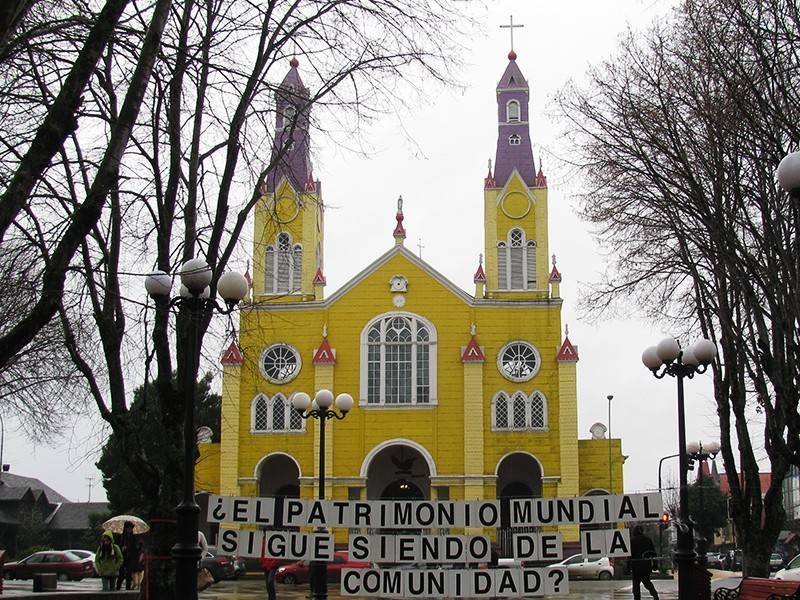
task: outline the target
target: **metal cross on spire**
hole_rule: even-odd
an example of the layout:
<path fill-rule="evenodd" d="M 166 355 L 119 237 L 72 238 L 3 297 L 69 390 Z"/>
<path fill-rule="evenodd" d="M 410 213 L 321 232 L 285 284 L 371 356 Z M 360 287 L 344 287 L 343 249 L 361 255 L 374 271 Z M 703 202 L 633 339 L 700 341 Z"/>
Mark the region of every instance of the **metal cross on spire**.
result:
<path fill-rule="evenodd" d="M 500 28 L 506 28 L 510 29 L 510 33 L 511 49 L 513 52 L 514 48 L 513 28 L 521 28 L 525 26 L 521 24 L 513 24 L 513 15 L 510 15 L 510 23 L 507 25 L 500 25 Z"/>

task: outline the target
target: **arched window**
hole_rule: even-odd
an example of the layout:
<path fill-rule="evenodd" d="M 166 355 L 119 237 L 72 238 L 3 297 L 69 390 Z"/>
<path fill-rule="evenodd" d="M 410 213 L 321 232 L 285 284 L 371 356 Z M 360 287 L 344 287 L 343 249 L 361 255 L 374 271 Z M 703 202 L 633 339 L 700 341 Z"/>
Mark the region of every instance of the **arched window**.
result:
<path fill-rule="evenodd" d="M 509 290 L 529 290 L 536 289 L 536 242 L 532 240 L 526 241 L 524 231 L 518 228 L 514 228 L 509 231 L 507 240 L 498 242 L 498 288 Z"/>
<path fill-rule="evenodd" d="M 254 399 L 251 409 L 251 432 L 256 433 L 264 433 L 273 432 L 284 433 L 288 431 L 302 432 L 305 428 L 305 421 L 294 411 L 289 400 L 282 394 L 277 394 L 270 399 L 261 393 Z"/>
<path fill-rule="evenodd" d="M 394 313 L 380 317 L 369 324 L 362 333 L 361 344 L 361 405 L 427 405 L 435 403 L 436 379 L 436 334 L 432 324 L 415 315 Z"/>
<path fill-rule="evenodd" d="M 492 428 L 496 431 L 524 431 L 547 430 L 548 425 L 546 397 L 538 390 L 529 396 L 520 390 L 510 395 L 505 392 L 498 392 L 492 402 Z"/>
<path fill-rule="evenodd" d="M 277 237 L 277 248 L 271 245 L 266 247 L 265 262 L 265 287 L 266 293 L 284 294 L 299 291 L 302 274 L 302 245 L 298 244 L 292 245 L 291 236 L 285 232 L 280 232 Z"/>
<path fill-rule="evenodd" d="M 514 146 L 522 145 L 521 144 L 521 138 L 518 134 L 513 134 L 509 136 L 509 145 Z"/>
<path fill-rule="evenodd" d="M 507 104 L 507 122 L 520 122 L 520 103 L 516 100 L 510 100 Z"/>

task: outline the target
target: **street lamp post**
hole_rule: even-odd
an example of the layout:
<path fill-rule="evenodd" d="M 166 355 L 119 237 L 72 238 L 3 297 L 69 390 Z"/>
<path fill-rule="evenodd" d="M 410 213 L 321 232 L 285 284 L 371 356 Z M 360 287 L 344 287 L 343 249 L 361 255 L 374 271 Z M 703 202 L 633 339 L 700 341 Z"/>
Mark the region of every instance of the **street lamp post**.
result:
<path fill-rule="evenodd" d="M 611 424 L 611 403 L 614 396 L 609 394 L 607 397 L 608 403 L 608 459 L 609 481 L 609 494 L 613 494 L 613 476 L 612 465 Z"/>
<path fill-rule="evenodd" d="M 703 518 L 704 514 L 703 495 L 703 468 L 705 461 L 710 458 L 712 461 L 720 450 L 720 444 L 717 442 L 711 442 L 704 445 L 702 442 L 690 442 L 686 448 L 686 453 L 690 462 L 698 461 L 699 465 L 698 483 L 699 489 L 699 508 L 698 521 Z M 698 556 L 697 561 L 699 565 L 705 567 L 707 560 L 707 539 L 703 533 L 699 532 L 697 539 L 697 552 Z"/>
<path fill-rule="evenodd" d="M 158 308 L 165 310 L 176 308 L 186 316 L 186 325 L 182 363 L 180 371 L 184 375 L 178 383 L 183 395 L 183 435 L 184 457 L 182 501 L 176 509 L 177 525 L 177 541 L 171 552 L 175 563 L 176 575 L 175 587 L 176 597 L 188 600 L 197 600 L 197 566 L 200 559 L 201 549 L 198 543 L 199 506 L 195 503 L 194 492 L 195 454 L 196 448 L 195 411 L 196 378 L 199 368 L 200 346 L 200 323 L 203 318 L 216 311 L 222 314 L 230 314 L 247 294 L 248 284 L 243 275 L 233 272 L 224 273 L 217 281 L 217 290 L 226 305 L 220 306 L 209 294 L 213 275 L 210 266 L 202 259 L 191 259 L 183 264 L 180 273 L 181 286 L 179 295 L 171 299 L 172 277 L 163 271 L 156 271 L 147 276 L 145 283 L 146 292 L 156 301 Z"/>
<path fill-rule="evenodd" d="M 323 389 L 316 392 L 313 403 L 309 395 L 304 392 L 295 393 L 292 397 L 292 406 L 303 419 L 313 418 L 319 421 L 319 463 L 318 486 L 318 499 L 325 500 L 325 435 L 326 421 L 334 418 L 340 420 L 345 418 L 354 405 L 354 401 L 351 395 L 343 393 L 335 397 L 335 406 L 339 409 L 340 414 L 331 408 L 334 403 L 334 397 L 331 391 Z M 312 581 L 312 596 L 317 600 L 327 600 L 327 563 L 323 561 L 315 561 L 312 565 L 313 570 Z"/>
<path fill-rule="evenodd" d="M 678 567 L 678 589 L 680 599 L 694 597 L 691 591 L 693 587 L 691 570 L 695 559 L 692 530 L 688 512 L 688 458 L 685 451 L 686 446 L 684 399 L 684 378 L 692 378 L 696 374 L 703 374 L 717 353 L 715 344 L 707 339 L 698 340 L 692 347 L 682 348 L 676 339 L 670 337 L 663 340 L 656 346 L 647 348 L 642 355 L 643 364 L 659 379 L 669 375 L 677 379 L 679 471 L 680 480 L 679 495 L 679 521 L 677 525 L 677 544 L 675 554 L 675 561 Z"/>

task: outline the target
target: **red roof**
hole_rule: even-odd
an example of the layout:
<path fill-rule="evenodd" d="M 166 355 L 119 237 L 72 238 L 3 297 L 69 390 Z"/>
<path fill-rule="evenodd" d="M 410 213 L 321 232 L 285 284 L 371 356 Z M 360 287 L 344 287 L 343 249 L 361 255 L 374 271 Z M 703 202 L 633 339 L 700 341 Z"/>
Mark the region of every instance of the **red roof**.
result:
<path fill-rule="evenodd" d="M 315 364 L 335 364 L 335 352 L 330 346 L 327 338 L 324 338 L 319 348 L 315 352 L 312 362 Z"/>
<path fill-rule="evenodd" d="M 474 275 L 474 283 L 486 283 L 486 276 L 482 264 L 480 264 Z"/>
<path fill-rule="evenodd" d="M 488 173 L 484 180 L 484 185 L 485 189 L 494 188 L 496 187 L 496 183 L 493 177 L 491 170 L 491 168 L 489 168 Z"/>
<path fill-rule="evenodd" d="M 578 362 L 578 354 L 577 347 L 572 344 L 567 335 L 558 352 L 557 357 L 557 362 Z"/>
<path fill-rule="evenodd" d="M 562 277 L 555 264 L 554 263 L 551 272 L 549 276 L 549 282 L 560 282 L 562 281 Z"/>
<path fill-rule="evenodd" d="M 483 351 L 477 343 L 476 337 L 472 336 L 468 344 L 464 349 L 461 356 L 462 362 L 485 362 L 485 356 Z"/>
<path fill-rule="evenodd" d="M 233 341 L 228 348 L 222 355 L 221 362 L 224 365 L 241 365 L 243 362 L 243 353 L 236 341 Z"/>
<path fill-rule="evenodd" d="M 315 276 L 312 282 L 314 286 L 315 285 L 319 285 L 324 286 L 326 285 L 326 279 L 323 274 L 320 266 L 317 270 Z"/>
<path fill-rule="evenodd" d="M 771 485 L 771 475 L 770 471 L 765 473 L 759 473 L 760 484 L 762 496 L 764 495 Z M 730 495 L 730 486 L 727 474 L 722 472 L 719 476 L 720 477 L 719 486 L 722 493 L 726 495 Z M 740 473 L 738 477 L 743 486 L 745 482 L 744 475 Z"/>

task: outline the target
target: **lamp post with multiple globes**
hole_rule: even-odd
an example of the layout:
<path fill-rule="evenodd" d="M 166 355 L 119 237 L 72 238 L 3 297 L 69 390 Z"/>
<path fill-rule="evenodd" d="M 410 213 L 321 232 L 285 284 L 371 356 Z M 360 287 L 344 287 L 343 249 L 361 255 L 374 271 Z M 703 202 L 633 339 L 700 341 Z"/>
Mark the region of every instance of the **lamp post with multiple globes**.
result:
<path fill-rule="evenodd" d="M 705 372 L 717 353 L 716 345 L 708 339 L 699 339 L 692 347 L 682 348 L 675 338 L 667 337 L 656 345 L 648 348 L 641 355 L 644 364 L 658 380 L 668 375 L 677 379 L 679 471 L 680 482 L 679 495 L 679 517 L 677 525 L 677 544 L 675 554 L 675 561 L 678 567 L 678 589 L 680 598 L 692 597 L 692 575 L 691 571 L 695 558 L 692 530 L 688 513 L 688 489 L 687 484 L 688 458 L 686 452 L 684 397 L 684 379 Z"/>
<path fill-rule="evenodd" d="M 325 500 L 325 437 L 326 421 L 334 418 L 340 420 L 345 418 L 354 405 L 354 401 L 351 395 L 344 393 L 340 394 L 334 399 L 333 393 L 325 388 L 316 392 L 313 402 L 308 394 L 304 392 L 298 392 L 293 395 L 291 401 L 293 407 L 303 419 L 313 418 L 319 422 L 319 450 L 318 499 Z M 327 600 L 327 563 L 323 561 L 314 561 L 312 565 L 312 572 L 311 581 L 313 598 L 317 600 Z M 340 410 L 339 414 L 332 408 L 334 404 Z"/>
<path fill-rule="evenodd" d="M 699 466 L 698 479 L 699 502 L 698 525 L 700 519 L 704 519 L 703 476 L 703 470 L 705 463 L 709 458 L 713 460 L 719 452 L 721 448 L 720 444 L 714 441 L 705 444 L 701 441 L 689 443 L 686 448 L 686 453 L 690 462 L 698 461 Z M 708 540 L 701 531 L 697 539 L 697 563 L 705 568 L 707 561 L 706 553 Z"/>
<path fill-rule="evenodd" d="M 197 567 L 201 551 L 198 541 L 198 522 L 199 508 L 195 501 L 194 493 L 195 456 L 197 437 L 195 426 L 196 380 L 199 367 L 201 322 L 215 311 L 224 314 L 230 314 L 248 293 L 248 283 L 243 275 L 229 271 L 220 276 L 216 283 L 217 292 L 224 301 L 224 306 L 219 305 L 210 295 L 213 273 L 211 268 L 203 259 L 193 258 L 184 263 L 180 271 L 181 288 L 178 296 L 170 298 L 173 277 L 162 271 L 156 271 L 147 276 L 145 283 L 146 292 L 156 301 L 157 308 L 164 311 L 175 307 L 186 317 L 178 385 L 179 389 L 183 394 L 183 433 L 184 455 L 182 502 L 176 507 L 177 519 L 177 542 L 172 549 L 176 572 L 175 592 L 177 598 L 184 600 L 197 600 Z"/>

